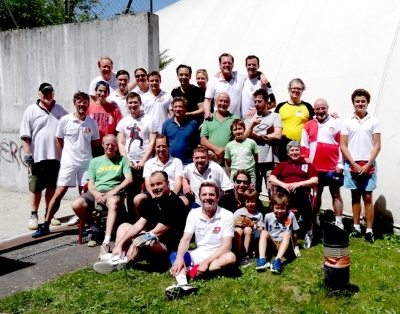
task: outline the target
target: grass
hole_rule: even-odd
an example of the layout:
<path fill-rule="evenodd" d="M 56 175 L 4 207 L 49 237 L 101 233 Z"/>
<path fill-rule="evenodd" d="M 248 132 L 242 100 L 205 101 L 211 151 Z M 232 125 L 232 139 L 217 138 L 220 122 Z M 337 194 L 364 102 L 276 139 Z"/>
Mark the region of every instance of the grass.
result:
<path fill-rule="evenodd" d="M 17 293 L 0 301 L 0 312 L 15 313 L 188 313 L 355 313 L 400 313 L 400 274 L 398 270 L 400 258 L 400 236 L 388 235 L 372 244 L 364 243 L 362 239 L 351 239 L 351 247 L 350 289 L 340 292 L 333 292 L 325 288 L 323 283 L 324 273 L 322 266 L 323 256 L 323 244 L 308 250 L 301 250 L 302 256 L 293 262 L 286 264 L 281 275 L 275 276 L 268 271 L 264 273 L 257 273 L 253 265 L 242 270 L 242 275 L 236 278 L 218 277 L 208 280 L 202 280 L 192 283 L 199 288 L 198 294 L 169 302 L 164 293 L 165 288 L 174 282 L 167 272 L 150 272 L 148 265 L 142 264 L 134 268 L 106 275 L 97 274 L 90 268 L 64 275 L 34 290 Z"/>

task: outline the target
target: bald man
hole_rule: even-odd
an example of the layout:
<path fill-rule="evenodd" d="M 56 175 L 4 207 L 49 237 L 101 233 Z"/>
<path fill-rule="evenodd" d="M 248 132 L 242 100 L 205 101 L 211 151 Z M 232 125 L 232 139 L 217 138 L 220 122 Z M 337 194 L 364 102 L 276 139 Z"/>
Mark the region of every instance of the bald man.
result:
<path fill-rule="evenodd" d="M 314 104 L 314 109 L 315 115 L 314 119 L 306 123 L 302 131 L 301 145 L 302 155 L 307 162 L 311 162 L 314 165 L 318 172 L 317 209 L 318 211 L 321 205 L 321 198 L 324 187 L 328 185 L 332 198 L 333 206 L 335 214 L 335 224 L 343 229 L 342 217 L 343 205 L 343 201 L 340 192 L 340 188 L 343 184 L 343 168 L 342 154 L 340 148 L 340 135 L 342 123 L 340 119 L 336 119 L 328 114 L 329 107 L 327 101 L 321 98 L 316 100 Z"/>
<path fill-rule="evenodd" d="M 200 137 L 201 135 L 201 144 L 207 148 L 211 154 L 210 158 L 224 167 L 223 158 L 225 154 L 225 148 L 228 142 L 232 141 L 233 139 L 230 129 L 230 126 L 233 120 L 238 118 L 237 116 L 229 112 L 228 108 L 229 108 L 231 100 L 229 95 L 225 92 L 222 92 L 217 95 L 216 104 L 217 110 L 213 114 L 211 120 L 205 120 L 202 127 Z"/>

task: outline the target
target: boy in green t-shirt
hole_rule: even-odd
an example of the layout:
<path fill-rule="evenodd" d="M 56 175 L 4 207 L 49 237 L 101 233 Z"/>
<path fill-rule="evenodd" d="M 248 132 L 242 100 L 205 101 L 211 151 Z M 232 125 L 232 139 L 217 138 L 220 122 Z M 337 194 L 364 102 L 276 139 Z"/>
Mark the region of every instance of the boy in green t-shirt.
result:
<path fill-rule="evenodd" d="M 225 163 L 227 171 L 230 176 L 231 180 L 233 180 L 233 176 L 237 170 L 242 169 L 246 170 L 250 173 L 251 177 L 252 185 L 255 185 L 256 178 L 255 177 L 255 165 L 258 160 L 258 147 L 255 141 L 244 137 L 245 129 L 245 125 L 243 120 L 239 119 L 235 119 L 232 123 L 230 128 L 234 138 L 234 140 L 228 143 L 226 147 L 225 154 Z"/>

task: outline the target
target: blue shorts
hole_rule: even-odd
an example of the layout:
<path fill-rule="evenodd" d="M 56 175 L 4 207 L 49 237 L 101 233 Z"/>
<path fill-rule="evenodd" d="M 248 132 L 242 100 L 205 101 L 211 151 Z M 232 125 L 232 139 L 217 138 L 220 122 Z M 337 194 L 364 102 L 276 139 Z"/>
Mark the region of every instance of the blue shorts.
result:
<path fill-rule="evenodd" d="M 353 190 L 368 191 L 372 191 L 376 189 L 377 175 L 377 165 L 375 161 L 373 162 L 373 166 L 375 169 L 374 173 L 371 175 L 364 175 L 360 176 L 356 173 L 354 173 L 350 172 L 350 164 L 346 161 L 344 165 L 344 187 L 347 189 Z"/>

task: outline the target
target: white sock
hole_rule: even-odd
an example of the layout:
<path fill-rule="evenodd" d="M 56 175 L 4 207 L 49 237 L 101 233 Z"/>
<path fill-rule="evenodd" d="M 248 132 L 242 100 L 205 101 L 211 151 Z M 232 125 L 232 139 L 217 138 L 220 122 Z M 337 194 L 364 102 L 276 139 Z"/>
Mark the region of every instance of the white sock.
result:
<path fill-rule="evenodd" d="M 354 229 L 355 229 L 360 232 L 361 232 L 361 229 L 360 224 L 354 224 Z"/>
<path fill-rule="evenodd" d="M 342 224 L 342 216 L 335 216 L 335 219 L 336 223 Z"/>
<path fill-rule="evenodd" d="M 371 228 L 367 228 L 366 231 L 366 233 L 370 232 L 372 235 L 373 231 Z"/>
<path fill-rule="evenodd" d="M 89 228 L 94 232 L 99 232 L 100 231 L 98 227 L 94 224 L 94 225 Z"/>
<path fill-rule="evenodd" d="M 105 237 L 103 243 L 109 244 L 111 239 L 111 235 L 105 235 Z"/>
<path fill-rule="evenodd" d="M 188 283 L 186 275 L 182 274 L 178 274 L 175 278 L 177 281 L 178 285 L 187 285 Z"/>
<path fill-rule="evenodd" d="M 306 234 L 312 236 L 313 235 L 313 231 L 312 230 L 308 230 L 307 232 L 306 230 Z"/>

